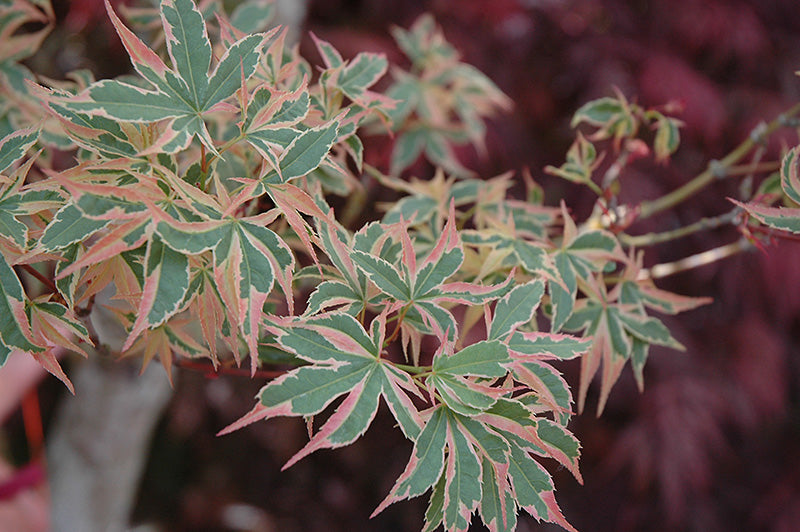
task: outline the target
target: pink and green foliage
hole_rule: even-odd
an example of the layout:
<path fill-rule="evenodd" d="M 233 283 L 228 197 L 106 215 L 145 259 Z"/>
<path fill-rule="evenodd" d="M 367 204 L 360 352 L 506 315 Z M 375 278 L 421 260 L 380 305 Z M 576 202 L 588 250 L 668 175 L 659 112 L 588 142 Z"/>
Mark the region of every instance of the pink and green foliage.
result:
<path fill-rule="evenodd" d="M 73 390 L 57 359 L 64 349 L 86 356 L 86 346 L 108 343 L 89 326 L 96 294 L 109 293 L 112 314 L 126 331 L 118 355 L 141 355 L 144 365 L 157 357 L 170 374 L 174 357 L 206 357 L 216 366 L 248 356 L 252 373 L 269 362 L 258 358 L 264 348 L 281 351 L 294 366 L 260 390 L 256 407 L 222 433 L 278 416 L 325 419 L 285 468 L 317 450 L 347 446 L 364 435 L 384 402 L 413 448 L 407 466 L 376 513 L 397 501 L 431 493 L 423 530 L 466 530 L 477 514 L 490 530 L 515 530 L 518 510 L 574 531 L 556 504 L 554 483 L 539 459 L 553 459 L 580 480 L 579 444 L 566 426 L 574 412 L 571 386 L 561 375 L 558 361 L 581 358 L 577 411 L 582 412 L 593 378 L 600 371 L 599 414 L 628 360 L 641 390 L 650 345 L 683 348 L 653 311 L 672 315 L 708 302 L 667 292 L 654 286 L 657 268 L 644 269 L 641 247 L 685 234 L 630 236 L 628 225 L 680 201 L 680 194 L 629 206 L 619 200 L 620 177 L 631 160 L 650 156 L 664 164 L 678 147 L 680 122 L 658 110 L 643 108 L 619 95 L 587 103 L 576 112 L 572 125 L 582 127 L 562 166 L 545 171 L 593 190 L 598 197 L 590 217 L 577 224 L 566 205 L 545 206 L 528 175 L 530 201 L 512 197 L 513 173 L 481 180 L 459 162 L 452 145 L 468 143 L 483 151 L 484 118 L 511 103 L 482 73 L 463 63 L 428 15 L 407 30 L 395 29 L 394 36 L 412 66 L 407 73 L 377 54 L 363 53 L 346 60 L 329 42 L 312 37 L 324 64 L 314 68 L 285 44 L 285 31 L 265 28 L 272 7 L 262 2 L 246 2 L 229 17 L 212 1 L 202 13 L 192 0 L 162 0 L 159 9 L 131 12 L 157 34 L 166 51 L 148 46 L 105 4 L 137 76 L 95 82 L 85 74 L 57 84 L 38 79 L 18 63 L 35 51 L 53 22 L 48 2 L 13 0 L 0 5 L 0 44 L 0 365 L 11 356 L 32 356 Z M 800 232 L 798 147 L 787 152 L 780 173 L 781 193 L 734 202 L 749 216 L 777 230 Z M 369 179 L 402 197 L 360 228 L 336 214 L 334 196 L 349 196 L 348 207 L 364 195 L 354 194 Z M 362 130 L 395 138 L 388 169 L 365 166 Z M 402 173 L 422 155 L 437 168 L 431 178 L 410 178 Z M 75 155 L 71 165 L 53 164 L 53 154 L 68 147 Z M 374 87 L 388 70 L 395 81 L 383 94 Z M 27 21 L 45 25 L 34 34 L 15 33 Z M 752 240 L 754 228 L 741 216 L 731 217 Z M 782 197 L 785 208 L 760 203 Z"/>
<path fill-rule="evenodd" d="M 798 169 L 798 159 L 799 147 L 794 147 L 785 154 L 780 169 L 780 182 L 782 194 L 773 194 L 772 202 L 782 199 L 785 207 L 774 207 L 760 203 L 751 203 L 745 204 L 732 199 L 735 204 L 741 207 L 751 216 L 760 222 L 772 228 L 793 233 L 800 233 L 800 169 Z"/>

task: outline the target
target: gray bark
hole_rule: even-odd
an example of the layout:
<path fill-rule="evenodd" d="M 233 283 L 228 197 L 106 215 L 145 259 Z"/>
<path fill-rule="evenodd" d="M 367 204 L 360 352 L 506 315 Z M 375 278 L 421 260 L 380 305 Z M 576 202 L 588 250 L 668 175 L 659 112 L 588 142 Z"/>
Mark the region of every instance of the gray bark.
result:
<path fill-rule="evenodd" d="M 53 532 L 122 532 L 128 528 L 128 523 L 153 430 L 171 395 L 169 383 L 164 371 L 157 363 L 151 364 L 141 376 L 134 363 L 104 360 L 92 352 L 93 357 L 78 366 L 71 376 L 77 393 L 62 403 L 48 441 L 47 458 L 52 510 L 51 521 Z"/>

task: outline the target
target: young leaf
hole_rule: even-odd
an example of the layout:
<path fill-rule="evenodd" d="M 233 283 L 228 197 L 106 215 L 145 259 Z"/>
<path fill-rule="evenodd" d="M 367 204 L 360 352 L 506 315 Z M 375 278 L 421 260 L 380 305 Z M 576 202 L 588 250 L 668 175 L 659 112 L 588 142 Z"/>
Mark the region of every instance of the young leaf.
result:
<path fill-rule="evenodd" d="M 337 82 L 340 89 L 351 99 L 357 101 L 363 95 L 367 88 L 371 86 L 384 75 L 387 69 L 387 61 L 385 56 L 381 54 L 365 53 L 360 53 L 351 61 L 343 69 L 339 75 Z"/>

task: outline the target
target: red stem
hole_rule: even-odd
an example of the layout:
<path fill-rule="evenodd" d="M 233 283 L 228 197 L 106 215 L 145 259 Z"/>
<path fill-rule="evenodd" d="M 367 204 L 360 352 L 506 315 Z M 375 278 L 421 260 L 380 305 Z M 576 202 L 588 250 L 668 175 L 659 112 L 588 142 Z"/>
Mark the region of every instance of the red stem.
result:
<path fill-rule="evenodd" d="M 42 274 L 30 265 L 27 264 L 20 265 L 23 270 L 30 274 L 38 280 L 48 288 L 54 293 L 58 292 L 57 288 L 53 281 Z"/>

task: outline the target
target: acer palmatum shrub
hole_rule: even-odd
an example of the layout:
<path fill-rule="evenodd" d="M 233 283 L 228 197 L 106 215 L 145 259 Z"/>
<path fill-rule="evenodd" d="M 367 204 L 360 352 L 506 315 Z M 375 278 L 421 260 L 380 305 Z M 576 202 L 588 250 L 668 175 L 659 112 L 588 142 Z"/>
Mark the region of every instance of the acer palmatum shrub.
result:
<path fill-rule="evenodd" d="M 519 511 L 574 531 L 558 505 L 547 459 L 552 459 L 581 482 L 578 442 L 567 427 L 572 415 L 583 411 L 593 378 L 599 377 L 598 416 L 625 366 L 630 366 L 641 391 L 650 346 L 684 349 L 661 320 L 709 302 L 659 289 L 655 280 L 800 232 L 798 148 L 787 149 L 780 161 L 765 161 L 761 145 L 778 129 L 795 126 L 799 105 L 755 129 L 741 145 L 674 190 L 656 199 L 631 199 L 622 193 L 630 165 L 647 158 L 666 165 L 679 146 L 681 124 L 668 105 L 651 109 L 618 92 L 583 104 L 574 115 L 575 139 L 562 164 L 543 171 L 584 187 L 594 195 L 592 212 L 578 220 L 563 200 L 549 203 L 530 172 L 479 176 L 459 159 L 465 144 L 485 153 L 485 120 L 514 104 L 480 71 L 463 62 L 429 15 L 391 33 L 406 59 L 396 66 L 374 52 L 344 58 L 328 41 L 312 36 L 321 64 L 311 64 L 285 43 L 286 31 L 269 27 L 272 5 L 247 1 L 228 14 L 212 2 L 199 9 L 192 0 L 163 0 L 158 8 L 136 10 L 126 24 L 106 2 L 107 13 L 133 65 L 136 74 L 99 82 L 84 70 L 57 81 L 38 76 L 19 63 L 35 53 L 55 21 L 48 1 L 11 0 L 0 4 L 2 107 L 0 154 L 0 281 L 0 358 L 31 356 L 75 393 L 57 358 L 65 351 L 86 355 L 86 346 L 104 347 L 120 356 L 140 356 L 145 365 L 157 358 L 170 376 L 173 367 L 198 358 L 222 373 L 245 363 L 254 375 L 275 377 L 260 391 L 254 408 L 220 433 L 225 434 L 280 415 L 307 419 L 310 441 L 285 464 L 286 468 L 316 450 L 348 446 L 366 433 L 382 403 L 413 447 L 406 467 L 374 514 L 401 500 L 424 495 L 430 498 L 422 529 L 466 530 L 475 515 L 491 530 L 514 530 Z M 716 179 L 763 177 L 718 215 L 656 232 L 638 233 L 635 225 L 694 197 Z M 722 226 L 737 228 L 740 239 L 686 258 L 644 267 L 651 246 Z M 125 332 L 119 346 L 91 321 L 99 313 L 110 313 Z M 559 360 L 580 358 L 580 382 L 568 384 L 555 365 Z M 391 148 L 385 157 L 364 158 L 375 137 Z M 128 26 L 134 22 L 152 34 L 148 45 Z M 371 204 L 377 188 L 395 200 Z M 631 432 L 629 443 L 648 437 Z"/>

